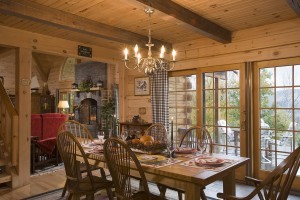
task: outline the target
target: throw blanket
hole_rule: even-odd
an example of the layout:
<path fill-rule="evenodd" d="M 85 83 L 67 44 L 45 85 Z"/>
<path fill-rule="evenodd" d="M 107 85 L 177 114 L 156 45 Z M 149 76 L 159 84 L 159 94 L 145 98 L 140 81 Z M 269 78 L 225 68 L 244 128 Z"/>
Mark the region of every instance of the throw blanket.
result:
<path fill-rule="evenodd" d="M 43 152 L 48 154 L 52 154 L 55 149 L 56 143 L 56 137 L 51 137 L 53 138 L 49 138 L 42 140 L 37 141 L 38 146 L 41 150 Z"/>

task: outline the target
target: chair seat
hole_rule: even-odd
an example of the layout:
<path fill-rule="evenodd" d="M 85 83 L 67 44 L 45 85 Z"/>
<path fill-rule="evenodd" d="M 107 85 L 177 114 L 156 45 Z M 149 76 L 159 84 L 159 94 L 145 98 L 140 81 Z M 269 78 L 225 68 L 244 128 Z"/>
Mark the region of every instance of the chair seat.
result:
<path fill-rule="evenodd" d="M 89 177 L 86 177 L 81 180 L 77 185 L 73 186 L 69 184 L 68 186 L 68 190 L 70 193 L 77 194 L 81 194 L 95 193 L 95 190 L 102 190 L 103 189 L 108 188 L 113 186 L 113 185 L 112 181 L 107 180 L 101 177 L 93 176 L 92 176 L 94 183 L 95 189 L 94 191 L 92 187 L 91 188 L 91 183 Z"/>

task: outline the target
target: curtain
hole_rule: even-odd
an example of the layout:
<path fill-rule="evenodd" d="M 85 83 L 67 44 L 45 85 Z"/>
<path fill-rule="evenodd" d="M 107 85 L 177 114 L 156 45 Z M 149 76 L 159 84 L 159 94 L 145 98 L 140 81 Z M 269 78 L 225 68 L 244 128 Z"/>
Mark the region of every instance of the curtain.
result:
<path fill-rule="evenodd" d="M 169 117 L 168 94 L 169 90 L 168 77 L 168 72 L 164 70 L 160 70 L 150 76 L 151 84 L 151 93 L 152 113 L 152 119 L 153 123 L 159 123 L 163 124 L 167 129 L 169 133 Z"/>

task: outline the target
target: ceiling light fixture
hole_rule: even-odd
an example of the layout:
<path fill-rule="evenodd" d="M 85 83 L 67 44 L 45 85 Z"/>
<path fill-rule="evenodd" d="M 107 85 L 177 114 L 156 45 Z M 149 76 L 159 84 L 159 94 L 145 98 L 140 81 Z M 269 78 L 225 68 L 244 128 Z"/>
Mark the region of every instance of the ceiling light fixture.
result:
<path fill-rule="evenodd" d="M 154 45 L 151 40 L 151 16 L 154 12 L 154 9 L 150 7 L 146 8 L 145 9 L 145 13 L 148 14 L 149 18 L 148 42 L 145 46 L 149 47 L 148 48 L 148 57 L 143 58 L 140 52 L 139 53 L 139 48 L 137 44 L 135 45 L 133 58 L 135 63 L 134 62 L 133 66 L 129 66 L 129 52 L 128 48 L 124 48 L 124 59 L 125 65 L 127 69 L 137 69 L 140 73 L 142 70 L 145 74 L 150 75 L 156 72 L 156 71 L 163 70 L 168 71 L 173 69 L 175 64 L 176 60 L 175 61 L 176 52 L 173 48 L 172 53 L 172 58 L 171 60 L 167 60 L 164 55 L 166 51 L 165 47 L 163 46 L 161 47 L 161 51 L 159 57 L 160 58 L 156 58 L 152 57 L 152 53 L 151 49 Z"/>

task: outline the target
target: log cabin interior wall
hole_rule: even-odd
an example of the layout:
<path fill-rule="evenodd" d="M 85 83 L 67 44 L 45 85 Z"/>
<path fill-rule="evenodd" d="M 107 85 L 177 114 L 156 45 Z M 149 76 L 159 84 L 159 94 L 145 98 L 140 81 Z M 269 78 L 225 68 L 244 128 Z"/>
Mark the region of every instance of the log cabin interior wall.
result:
<path fill-rule="evenodd" d="M 119 84 L 119 101 L 120 121 L 129 120 L 135 115 L 139 114 L 139 108 L 146 107 L 146 113 L 140 116 L 145 120 L 151 122 L 151 101 L 150 96 L 134 96 L 134 79 L 145 74 L 123 69 L 122 50 L 125 46 L 125 42 L 131 43 L 134 39 L 124 37 L 124 31 L 118 29 L 125 29 L 140 35 L 136 35 L 125 31 L 128 36 L 142 39 L 146 39 L 144 26 L 147 16 L 141 11 L 144 6 L 140 1 L 123 1 L 119 0 L 109 1 L 82 1 L 76 3 L 51 0 L 43 1 L 44 5 L 35 10 L 41 13 L 32 12 L 39 0 L 20 0 L 16 5 L 14 1 L 0 1 L 0 17 L 1 21 L 0 30 L 0 60 L 0 75 L 5 77 L 5 86 L 11 94 L 15 93 L 15 64 L 15 49 L 22 48 L 33 50 L 32 52 L 55 56 L 80 58 L 77 54 L 77 46 L 82 44 L 93 48 L 93 58 L 87 60 L 103 62 L 108 64 L 108 82 Z M 226 1 L 225 5 L 211 4 L 211 0 L 202 2 L 182 0 L 174 0 L 173 2 L 189 7 L 194 13 L 200 13 L 207 18 L 231 30 L 231 42 L 221 43 L 212 39 L 216 37 L 205 37 L 188 24 L 183 21 L 165 13 L 161 9 L 153 18 L 153 37 L 163 41 L 171 41 L 178 54 L 175 70 L 195 69 L 196 68 L 254 61 L 268 60 L 300 56 L 300 20 L 296 13 L 283 1 L 261 0 L 249 1 Z M 48 75 L 48 83 L 51 93 L 55 94 L 54 90 L 61 88 L 70 88 L 72 80 L 62 82 L 58 80 L 61 65 L 60 62 L 53 65 Z M 104 32 L 104 36 L 99 34 L 103 21 L 112 26 L 118 27 L 114 35 L 109 31 Z M 37 75 L 39 79 L 43 80 L 42 75 L 38 72 L 37 61 L 33 56 L 31 70 L 33 75 Z M 19 106 L 27 105 L 29 101 L 27 98 L 25 102 L 21 101 Z M 53 15 L 58 16 L 65 20 L 57 20 Z M 115 4 L 120 5 L 115 9 L 111 9 Z M 47 20 L 53 22 L 52 27 L 50 22 L 43 24 Z M 25 10 L 22 5 L 29 5 Z M 142 40 L 143 44 L 148 40 Z M 112 39 L 108 41 L 105 37 Z M 24 113 L 29 111 L 24 109 Z M 111 31 L 115 30 L 110 27 Z"/>

